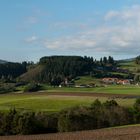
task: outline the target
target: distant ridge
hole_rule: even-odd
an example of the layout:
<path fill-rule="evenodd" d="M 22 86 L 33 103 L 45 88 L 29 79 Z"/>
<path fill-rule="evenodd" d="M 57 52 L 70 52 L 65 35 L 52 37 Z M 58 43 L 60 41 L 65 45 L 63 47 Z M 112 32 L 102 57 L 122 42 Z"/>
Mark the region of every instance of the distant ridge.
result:
<path fill-rule="evenodd" d="M 117 61 L 119 62 L 131 62 L 135 60 L 137 58 L 127 58 L 129 59 L 123 59 Z"/>
<path fill-rule="evenodd" d="M 0 60 L 0 64 L 3 64 L 8 62 L 4 60 Z"/>

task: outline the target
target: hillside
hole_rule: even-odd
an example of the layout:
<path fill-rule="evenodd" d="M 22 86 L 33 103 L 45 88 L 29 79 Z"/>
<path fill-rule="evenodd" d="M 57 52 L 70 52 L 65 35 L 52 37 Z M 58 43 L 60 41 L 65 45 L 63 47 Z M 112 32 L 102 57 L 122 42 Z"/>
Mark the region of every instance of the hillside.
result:
<path fill-rule="evenodd" d="M 123 69 L 126 69 L 135 74 L 138 73 L 140 73 L 139 71 L 140 69 L 140 65 L 135 63 L 135 59 L 131 59 L 127 60 L 123 60 L 118 62 L 118 66 Z"/>
<path fill-rule="evenodd" d="M 115 63 L 113 58 L 111 57 L 104 57 L 103 61 L 100 62 L 95 60 L 91 57 L 86 57 L 88 56 L 83 57 L 79 56 L 51 56 L 49 57 L 42 57 L 37 65 L 33 69 L 29 69 L 27 73 L 23 74 L 20 78 L 21 80 L 25 81 L 30 81 L 32 80 L 38 82 L 43 82 L 48 83 L 52 85 L 56 85 L 58 86 L 61 82 L 65 83 L 65 80 L 71 81 L 72 80 L 79 76 L 90 76 L 98 78 L 102 77 L 106 75 L 108 71 L 112 71 L 115 67 Z"/>
<path fill-rule="evenodd" d="M 36 64 L 34 68 L 28 70 L 26 74 L 25 72 L 20 78 L 21 81 L 25 81 L 45 83 L 52 85 L 56 85 L 57 87 L 61 83 L 65 84 L 65 80 L 75 82 L 76 85 L 89 84 L 93 85 L 96 84 L 100 84 L 100 80 L 99 79 L 106 77 L 111 77 L 123 79 L 133 79 L 135 74 L 139 74 L 140 72 L 140 65 L 135 63 L 135 58 L 128 59 L 117 61 L 113 61 L 115 60 L 111 57 L 104 57 L 99 61 L 94 60 L 92 57 L 86 57 L 88 56 L 83 57 L 79 56 L 50 56 L 46 57 L 42 57 L 39 62 L 40 63 Z"/>
<path fill-rule="evenodd" d="M 19 77 L 19 80 L 23 81 L 34 82 L 40 81 L 41 74 L 45 73 L 44 72 L 45 67 L 42 65 L 38 65 L 36 66 L 33 68 L 32 68 L 25 73 Z"/>
<path fill-rule="evenodd" d="M 137 126 L 129 126 L 116 128 L 108 129 L 103 129 L 91 131 L 87 131 L 75 132 L 68 133 L 50 134 L 38 135 L 20 136 L 12 136 L 0 137 L 1 140 L 16 140 L 14 139 L 21 140 L 54 140 L 94 140 L 92 139 L 97 140 L 138 140 L 140 137 L 140 127 L 139 125 Z"/>
<path fill-rule="evenodd" d="M 123 79 L 133 79 L 135 74 L 139 74 L 140 72 L 140 65 L 135 63 L 135 59 L 128 59 L 124 60 L 116 61 L 110 56 L 101 58 L 99 62 L 91 57 L 83 56 L 85 57 L 77 56 L 48 56 L 46 57 L 42 57 L 38 63 L 34 64 L 26 62 L 20 63 L 5 63 L 5 61 L 1 60 L 0 61 L 0 76 L 9 77 L 13 77 L 17 78 L 21 81 L 29 82 L 44 83 L 57 86 L 61 84 L 65 85 L 66 81 L 72 83 L 70 84 L 74 84 L 74 83 L 78 85 L 83 84 L 90 84 L 92 85 L 97 84 L 97 86 L 100 82 L 99 78 L 100 79 L 106 77 L 118 78 Z"/>

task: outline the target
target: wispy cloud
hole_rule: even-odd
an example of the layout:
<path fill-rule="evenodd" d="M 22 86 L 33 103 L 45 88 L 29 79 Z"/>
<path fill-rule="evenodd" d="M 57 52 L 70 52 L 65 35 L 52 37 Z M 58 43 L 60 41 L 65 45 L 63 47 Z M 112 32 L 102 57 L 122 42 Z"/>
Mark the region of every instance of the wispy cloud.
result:
<path fill-rule="evenodd" d="M 70 36 L 72 37 L 65 37 L 60 39 L 54 40 L 45 40 L 44 43 L 45 47 L 49 49 L 53 49 L 68 50 L 72 50 L 70 49 L 78 50 L 85 49 L 83 50 L 93 49 L 93 48 L 96 44 L 96 43 L 93 39 L 89 39 L 81 37 L 78 37 L 74 36 L 76 37 Z M 85 47 L 86 45 L 86 49 Z"/>
<path fill-rule="evenodd" d="M 105 16 L 106 21 L 107 20 L 111 20 L 115 18 L 117 20 L 122 20 L 126 21 L 135 19 L 140 18 L 140 13 L 139 15 L 140 9 L 140 5 L 134 5 L 130 7 L 126 7 L 124 8 L 120 11 L 113 11 L 113 10 L 108 12 Z"/>
<path fill-rule="evenodd" d="M 130 7 L 125 7 L 121 9 L 123 10 L 118 11 L 116 10 L 108 11 L 102 18 L 103 23 L 98 25 L 99 26 L 87 28 L 87 25 L 83 24 L 68 24 L 69 29 L 74 27 L 72 26 L 76 26 L 78 28 L 77 26 L 85 27 L 86 26 L 85 30 L 80 30 L 80 29 L 74 33 L 70 35 L 65 35 L 63 34 L 59 37 L 54 38 L 56 39 L 46 38 L 48 39 L 42 38 L 42 39 L 41 43 L 48 49 L 53 50 L 59 49 L 57 50 L 65 50 L 69 51 L 73 50 L 80 51 L 89 51 L 89 52 L 93 51 L 93 55 L 95 53 L 118 54 L 122 53 L 123 54 L 135 54 L 133 55 L 140 53 L 140 13 L 140 5 L 134 5 Z M 31 43 L 37 40 L 37 37 L 33 36 L 31 38 L 26 41 L 29 43 Z M 66 24 L 60 23 L 59 23 L 54 24 L 58 27 L 67 28 Z"/>
<path fill-rule="evenodd" d="M 24 40 L 26 43 L 34 43 L 38 41 L 40 39 L 36 36 L 32 36 L 27 38 Z"/>

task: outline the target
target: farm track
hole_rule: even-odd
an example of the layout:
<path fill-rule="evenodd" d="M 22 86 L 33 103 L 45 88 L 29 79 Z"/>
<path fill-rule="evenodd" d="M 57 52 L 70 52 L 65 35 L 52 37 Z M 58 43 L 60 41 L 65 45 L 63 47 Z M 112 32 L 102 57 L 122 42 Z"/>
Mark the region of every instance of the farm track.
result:
<path fill-rule="evenodd" d="M 131 127 L 121 128 L 104 129 L 89 131 L 74 132 L 66 133 L 50 134 L 38 135 L 20 136 L 10 136 L 0 137 L 0 140 L 140 140 L 140 126 L 129 126 Z"/>

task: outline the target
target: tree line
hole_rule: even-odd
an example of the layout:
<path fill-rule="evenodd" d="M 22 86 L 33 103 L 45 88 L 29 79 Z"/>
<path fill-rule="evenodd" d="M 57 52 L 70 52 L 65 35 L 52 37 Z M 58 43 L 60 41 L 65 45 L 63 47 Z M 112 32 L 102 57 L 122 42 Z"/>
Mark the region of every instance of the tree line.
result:
<path fill-rule="evenodd" d="M 2 80 L 3 78 L 3 80 L 7 78 L 8 79 L 16 78 L 17 77 L 26 72 L 27 70 L 26 65 L 27 67 L 26 62 L 22 63 L 16 63 L 8 62 L 6 63 L 0 64 L 0 76 Z"/>
<path fill-rule="evenodd" d="M 31 61 L 27 62 L 25 61 L 21 63 L 15 62 L 10 62 L 0 63 L 0 81 L 3 82 L 8 82 L 6 83 L 11 82 L 16 82 L 16 79 L 21 75 L 25 73 L 29 70 L 33 68 L 34 67 L 35 67 L 34 61 L 33 63 L 32 61 L 30 62 Z"/>

